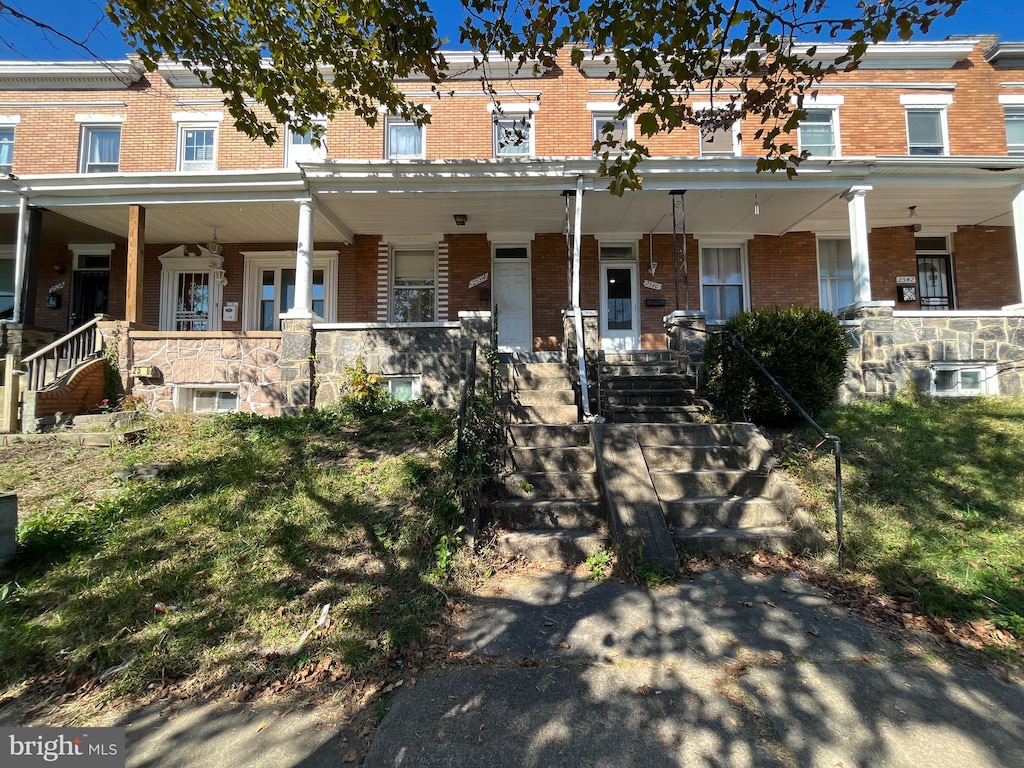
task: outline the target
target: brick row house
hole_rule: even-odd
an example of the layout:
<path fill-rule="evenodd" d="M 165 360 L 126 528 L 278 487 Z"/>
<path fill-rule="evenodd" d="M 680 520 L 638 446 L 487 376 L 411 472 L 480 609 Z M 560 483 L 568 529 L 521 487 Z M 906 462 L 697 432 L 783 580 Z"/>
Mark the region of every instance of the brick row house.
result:
<path fill-rule="evenodd" d="M 792 143 L 811 153 L 796 177 L 756 172 L 755 120 L 707 135 L 685 129 L 649 138 L 643 191 L 609 195 L 592 144 L 602 129 L 632 137 L 634 120 L 613 121 L 617 106 L 607 64 L 595 58 L 576 71 L 565 51 L 555 67 L 540 74 L 492 72 L 502 112 L 480 88 L 476 72 L 453 76 L 440 97 L 423 81 L 402 82 L 405 95 L 428 106 L 432 120 L 423 128 L 386 114 L 371 128 L 350 114 L 329 121 L 322 146 L 282 125 L 282 141 L 271 147 L 237 133 L 219 95 L 176 64 L 148 73 L 137 63 L 0 63 L 0 312 L 8 376 L 35 350 L 91 325 L 103 344 L 116 346 L 124 388 L 151 409 L 242 410 L 268 414 L 333 398 L 354 360 L 385 375 L 394 393 L 450 405 L 457 390 L 461 356 L 470 340 L 525 359 L 564 360 L 574 355 L 577 308 L 588 357 L 633 350 L 692 349 L 689 335 L 745 309 L 795 305 L 819 306 L 841 315 L 853 343 L 845 395 L 891 394 L 911 380 L 938 394 L 1020 393 L 1024 323 L 1024 45 L 985 38 L 874 45 L 857 71 L 829 76 L 813 96 Z M 40 392 L 24 415 L 23 429 L 49 413 L 92 405 L 73 387 L 62 395 Z M 451 54 L 453 72 L 472 57 Z M 21 389 L 47 388 L 27 380 Z"/>

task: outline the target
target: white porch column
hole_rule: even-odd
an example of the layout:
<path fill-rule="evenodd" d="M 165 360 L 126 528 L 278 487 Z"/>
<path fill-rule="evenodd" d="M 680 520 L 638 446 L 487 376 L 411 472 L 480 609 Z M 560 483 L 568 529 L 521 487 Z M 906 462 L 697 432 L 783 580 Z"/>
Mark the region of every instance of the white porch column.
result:
<path fill-rule="evenodd" d="M 1024 305 L 1024 186 L 1020 186 L 1012 198 L 1012 217 L 1017 261 L 1020 296 L 1020 301 Z"/>
<path fill-rule="evenodd" d="M 25 275 L 27 256 L 27 247 L 29 223 L 28 212 L 28 202 L 26 197 L 22 196 L 19 201 L 19 209 L 16 239 L 14 279 L 14 300 L 12 322 L 16 324 L 22 323 Z"/>
<path fill-rule="evenodd" d="M 299 201 L 299 213 L 296 255 L 295 298 L 293 308 L 284 315 L 289 318 L 309 318 L 313 317 L 312 306 L 313 254 L 314 242 L 314 217 L 315 205 L 312 200 Z"/>
<path fill-rule="evenodd" d="M 869 258 L 868 230 L 865 199 L 867 192 L 872 190 L 872 186 L 855 186 L 844 193 L 843 197 L 848 203 L 854 288 L 854 300 L 859 303 L 872 301 Z"/>

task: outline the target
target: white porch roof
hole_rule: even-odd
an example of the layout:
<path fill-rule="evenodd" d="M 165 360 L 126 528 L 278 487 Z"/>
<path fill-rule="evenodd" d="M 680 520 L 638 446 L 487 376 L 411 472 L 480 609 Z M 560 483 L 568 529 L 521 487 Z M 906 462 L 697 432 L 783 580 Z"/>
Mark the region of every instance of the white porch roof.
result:
<path fill-rule="evenodd" d="M 574 188 L 577 176 L 585 177 L 583 232 L 618 237 L 672 232 L 670 191 L 686 190 L 687 231 L 703 236 L 746 237 L 756 234 L 779 235 L 795 231 L 841 234 L 849 231 L 848 209 L 841 194 L 853 186 L 871 186 L 866 198 L 869 227 L 884 227 L 921 223 L 923 230 L 948 231 L 959 225 L 1012 226 L 1011 199 L 1024 183 L 1024 158 L 878 158 L 806 162 L 794 180 L 782 174 L 756 173 L 754 158 L 717 159 L 675 158 L 653 160 L 643 165 L 644 190 L 614 198 L 597 172 L 598 161 L 592 158 L 554 158 L 525 160 L 421 161 L 334 161 L 281 170 L 246 172 L 25 176 L 0 186 L 0 209 L 16 210 L 19 194 L 31 203 L 122 238 L 128 234 L 127 205 L 145 206 L 147 243 L 209 242 L 215 226 L 220 242 L 291 242 L 297 238 L 299 200 L 317 201 L 314 237 L 318 242 L 347 242 L 354 234 L 423 235 L 562 232 L 566 218 L 562 192 Z M 469 223 L 456 227 L 453 214 L 466 214 Z M 909 220 L 909 206 L 916 206 L 916 219 Z"/>

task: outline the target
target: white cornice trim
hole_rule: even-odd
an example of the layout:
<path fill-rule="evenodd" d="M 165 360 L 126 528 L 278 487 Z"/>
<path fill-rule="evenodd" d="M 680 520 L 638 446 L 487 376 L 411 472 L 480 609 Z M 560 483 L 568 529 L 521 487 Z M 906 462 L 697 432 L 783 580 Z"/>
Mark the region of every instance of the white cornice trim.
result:
<path fill-rule="evenodd" d="M 125 113 L 80 113 L 75 115 L 75 122 L 79 123 L 96 124 L 124 123 L 127 117 Z"/>
<path fill-rule="evenodd" d="M 5 115 L 0 115 L 0 124 L 7 125 L 15 125 L 20 124 L 21 120 L 21 115 Z"/>
<path fill-rule="evenodd" d="M 140 63 L 128 61 L 110 62 L 0 62 L 0 90 L 123 90 L 139 80 L 146 73 Z"/>
<path fill-rule="evenodd" d="M 959 39 L 950 41 L 879 42 L 869 46 L 859 64 L 859 70 L 902 69 L 949 69 L 972 54 L 980 39 Z M 813 49 L 814 53 L 807 58 L 828 65 L 848 52 L 849 44 L 832 42 L 817 43 L 809 42 L 795 46 L 797 52 L 806 56 Z"/>
<path fill-rule="evenodd" d="M 174 123 L 195 122 L 201 122 L 206 123 L 223 121 L 224 116 L 223 112 L 215 111 L 182 111 L 172 113 L 171 118 Z"/>
<path fill-rule="evenodd" d="M 539 102 L 535 102 L 521 103 L 523 102 L 511 103 L 503 102 L 496 106 L 493 102 L 486 103 L 486 109 L 488 113 L 498 112 L 508 114 L 521 114 L 526 113 L 531 114 L 535 114 L 540 111 L 540 106 Z"/>
<path fill-rule="evenodd" d="M 999 103 L 1002 105 L 1019 106 L 1024 105 L 1024 95 L 1010 95 L 1000 95 L 998 98 Z"/>
<path fill-rule="evenodd" d="M 903 106 L 918 106 L 927 107 L 948 106 L 953 103 L 953 96 L 949 94 L 904 94 L 900 96 L 900 104 Z"/>

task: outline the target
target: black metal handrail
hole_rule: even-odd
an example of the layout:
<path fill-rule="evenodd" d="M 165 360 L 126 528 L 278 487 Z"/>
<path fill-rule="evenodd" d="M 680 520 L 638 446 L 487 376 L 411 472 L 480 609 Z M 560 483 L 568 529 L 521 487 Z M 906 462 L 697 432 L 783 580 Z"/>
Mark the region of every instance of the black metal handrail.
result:
<path fill-rule="evenodd" d="M 465 380 L 463 381 L 458 409 L 457 430 L 457 447 L 456 460 L 457 464 L 461 462 L 463 450 L 463 438 L 468 400 L 475 392 L 476 367 L 477 355 L 477 344 L 474 340 L 470 353 L 466 368 Z"/>
<path fill-rule="evenodd" d="M 835 510 L 837 537 L 837 557 L 840 569 L 843 565 L 845 546 L 843 527 L 843 496 L 841 459 L 842 455 L 841 440 L 838 436 L 828 432 L 818 424 L 739 339 L 733 332 L 725 330 L 705 332 L 709 335 L 724 336 L 731 340 L 737 347 L 807 422 L 822 439 L 832 443 L 835 460 Z M 726 396 L 726 418 L 731 420 L 729 411 L 728 396 Z M 727 370 L 723 370 L 723 376 L 727 378 Z M 723 354 L 723 368 L 725 365 L 725 358 Z"/>

